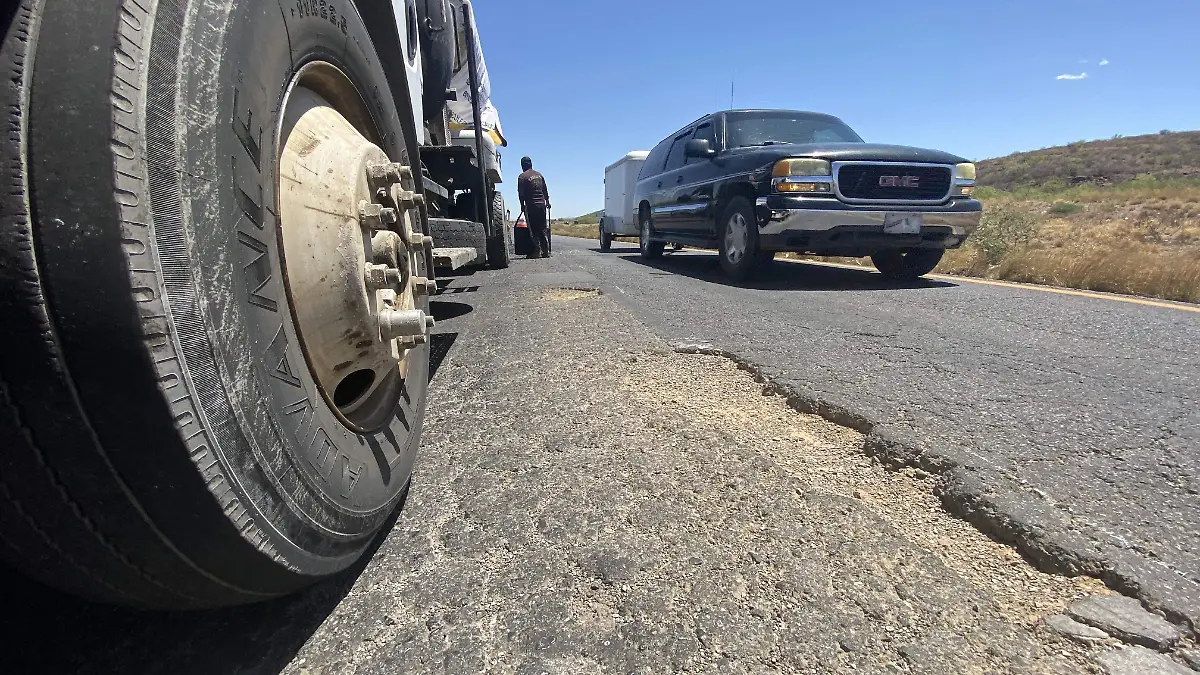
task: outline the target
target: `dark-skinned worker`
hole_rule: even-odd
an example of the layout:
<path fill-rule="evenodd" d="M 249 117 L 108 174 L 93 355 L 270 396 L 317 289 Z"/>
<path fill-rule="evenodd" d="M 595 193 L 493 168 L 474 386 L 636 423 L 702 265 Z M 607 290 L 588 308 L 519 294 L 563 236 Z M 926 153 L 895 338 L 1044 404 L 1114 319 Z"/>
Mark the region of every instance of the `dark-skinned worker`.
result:
<path fill-rule="evenodd" d="M 532 241 L 532 251 L 528 258 L 544 258 L 550 256 L 550 247 L 548 215 L 550 204 L 545 178 L 533 168 L 532 160 L 528 157 L 522 157 L 521 162 L 522 172 L 518 179 L 518 195 L 521 206 L 526 215 Z"/>

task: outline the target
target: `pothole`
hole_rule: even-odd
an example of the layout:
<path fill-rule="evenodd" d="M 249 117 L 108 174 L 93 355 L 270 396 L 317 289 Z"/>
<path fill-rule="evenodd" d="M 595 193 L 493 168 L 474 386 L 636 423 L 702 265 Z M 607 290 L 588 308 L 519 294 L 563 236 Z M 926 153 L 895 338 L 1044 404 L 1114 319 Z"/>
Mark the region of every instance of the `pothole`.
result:
<path fill-rule="evenodd" d="M 599 296 L 601 293 L 598 289 L 578 288 L 552 288 L 543 293 L 542 300 L 553 302 L 564 302 L 575 301 Z"/>

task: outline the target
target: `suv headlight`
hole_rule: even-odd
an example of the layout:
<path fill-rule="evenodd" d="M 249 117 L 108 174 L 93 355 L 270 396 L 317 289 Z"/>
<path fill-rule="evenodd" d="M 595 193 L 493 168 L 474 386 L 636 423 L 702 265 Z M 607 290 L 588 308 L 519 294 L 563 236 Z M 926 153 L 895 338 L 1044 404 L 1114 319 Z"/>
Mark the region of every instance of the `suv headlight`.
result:
<path fill-rule="evenodd" d="M 831 163 L 825 160 L 806 158 L 783 159 L 774 165 L 773 177 L 816 176 L 831 176 Z"/>
<path fill-rule="evenodd" d="M 773 177 L 772 182 L 776 192 L 786 193 L 832 194 L 832 173 L 830 161 L 808 158 L 795 158 L 781 160 L 775 164 L 772 173 Z"/>
<path fill-rule="evenodd" d="M 955 186 L 954 195 L 968 197 L 972 195 L 974 191 L 974 183 L 976 179 L 976 166 L 972 163 L 961 163 L 956 165 L 955 172 Z"/>

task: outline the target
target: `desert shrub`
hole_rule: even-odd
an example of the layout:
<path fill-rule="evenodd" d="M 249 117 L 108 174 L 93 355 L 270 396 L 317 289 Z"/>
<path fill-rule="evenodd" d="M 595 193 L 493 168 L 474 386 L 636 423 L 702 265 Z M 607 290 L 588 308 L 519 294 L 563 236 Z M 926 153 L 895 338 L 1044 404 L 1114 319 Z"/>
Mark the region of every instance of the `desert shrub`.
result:
<path fill-rule="evenodd" d="M 985 210 L 979 227 L 968 241 L 971 246 L 981 252 L 988 263 L 992 265 L 998 264 L 1008 253 L 1026 246 L 1035 234 L 1037 226 L 1035 219 L 1030 213 L 1000 206 L 995 206 Z"/>
<path fill-rule="evenodd" d="M 1059 201 L 1049 208 L 1049 213 L 1053 215 L 1063 216 L 1072 214 L 1080 211 L 1083 207 L 1073 202 L 1063 201 Z"/>

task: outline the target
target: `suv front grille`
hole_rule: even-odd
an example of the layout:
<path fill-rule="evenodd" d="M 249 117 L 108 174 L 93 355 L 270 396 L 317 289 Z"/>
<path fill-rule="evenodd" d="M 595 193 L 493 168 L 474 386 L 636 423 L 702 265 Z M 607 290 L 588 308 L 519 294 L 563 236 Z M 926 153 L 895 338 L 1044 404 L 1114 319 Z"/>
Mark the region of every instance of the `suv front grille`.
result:
<path fill-rule="evenodd" d="M 837 173 L 838 185 L 841 195 L 849 199 L 891 201 L 932 201 L 945 199 L 949 195 L 953 174 L 949 167 L 933 165 L 861 164 L 848 164 L 840 166 Z"/>

